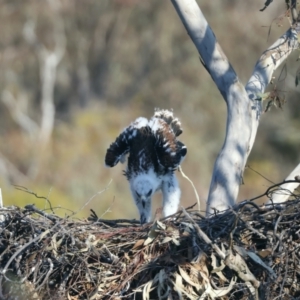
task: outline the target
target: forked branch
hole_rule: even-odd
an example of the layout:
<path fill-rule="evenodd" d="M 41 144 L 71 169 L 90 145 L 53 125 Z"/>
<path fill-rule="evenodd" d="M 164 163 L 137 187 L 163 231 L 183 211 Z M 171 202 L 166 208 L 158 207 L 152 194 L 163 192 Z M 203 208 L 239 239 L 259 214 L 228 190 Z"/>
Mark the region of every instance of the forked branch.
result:
<path fill-rule="evenodd" d="M 196 47 L 200 55 L 203 64 L 211 76 L 218 88 L 227 104 L 227 115 L 226 134 L 224 143 L 217 159 L 215 163 L 207 203 L 207 215 L 216 209 L 221 211 L 235 204 L 247 159 L 254 143 L 261 113 L 261 102 L 258 95 L 263 92 L 270 81 L 273 73 L 276 69 L 289 55 L 292 51 L 298 47 L 298 43 L 297 34 L 300 28 L 297 22 L 281 38 L 265 51 L 259 60 L 249 81 L 245 88 L 240 82 L 235 72 L 217 41 L 200 8 L 195 0 L 171 0 L 179 16 Z"/>

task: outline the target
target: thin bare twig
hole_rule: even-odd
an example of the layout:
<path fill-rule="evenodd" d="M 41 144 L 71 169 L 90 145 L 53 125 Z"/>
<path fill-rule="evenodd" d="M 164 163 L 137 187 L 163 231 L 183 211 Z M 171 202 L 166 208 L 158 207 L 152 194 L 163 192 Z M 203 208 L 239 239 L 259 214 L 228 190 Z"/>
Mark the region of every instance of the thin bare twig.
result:
<path fill-rule="evenodd" d="M 110 180 L 106 187 L 102 190 L 93 195 L 93 196 L 86 201 L 80 209 L 74 212 L 70 215 L 69 214 L 68 218 L 72 217 L 82 211 L 95 197 L 103 193 L 108 189 L 110 184 L 111 184 L 112 180 Z"/>
<path fill-rule="evenodd" d="M 43 216 L 53 222 L 56 223 L 58 219 L 55 217 L 51 215 L 44 212 L 45 211 L 40 210 L 37 208 L 36 208 L 34 204 L 28 204 L 30 205 L 26 205 L 25 208 L 26 210 L 33 211 Z"/>
<path fill-rule="evenodd" d="M 178 169 L 181 174 L 185 179 L 189 181 L 193 188 L 196 198 L 198 205 L 198 210 L 201 211 L 201 208 L 199 196 L 194 184 L 190 178 L 184 173 L 181 166 L 179 166 Z"/>
<path fill-rule="evenodd" d="M 281 186 L 282 184 L 289 183 L 295 183 L 300 181 L 297 179 L 294 180 L 291 180 L 283 181 L 279 183 L 273 185 L 268 188 L 265 192 L 265 193 L 262 194 L 253 198 L 249 199 L 249 201 L 253 201 L 261 198 L 264 196 L 269 196 L 270 191 L 275 188 Z"/>
<path fill-rule="evenodd" d="M 39 199 L 43 199 L 46 200 L 49 205 L 49 207 L 52 213 L 54 213 L 51 203 L 48 197 L 40 196 L 36 195 L 38 194 L 34 192 L 25 187 L 18 185 L 13 185 L 16 189 L 24 192 L 30 194 L 34 195 L 35 197 Z"/>

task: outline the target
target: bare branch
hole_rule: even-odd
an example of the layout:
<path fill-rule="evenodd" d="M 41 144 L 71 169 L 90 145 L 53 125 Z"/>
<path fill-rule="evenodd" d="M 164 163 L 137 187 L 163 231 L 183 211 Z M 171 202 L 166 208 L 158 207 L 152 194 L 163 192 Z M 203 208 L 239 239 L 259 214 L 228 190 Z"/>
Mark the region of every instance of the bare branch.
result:
<path fill-rule="evenodd" d="M 226 102 L 228 95 L 233 82 L 238 81 L 237 75 L 236 74 L 229 62 L 221 47 L 217 41 L 213 32 L 206 20 L 201 10 L 196 1 L 192 0 L 171 0 L 176 10 L 188 33 L 196 47 L 201 57 L 201 61 L 216 84 L 224 98 Z"/>
<path fill-rule="evenodd" d="M 292 51 L 298 47 L 297 31 L 299 33 L 300 26 L 296 23 L 279 39 L 268 49 L 263 54 L 257 63 L 253 73 L 245 89 L 239 80 L 236 74 L 222 50 L 196 1 L 192 0 L 171 0 L 188 33 L 195 45 L 201 57 L 201 61 L 211 76 L 225 100 L 227 104 L 227 115 L 226 136 L 223 146 L 215 163 L 207 203 L 207 213 L 211 213 L 215 209 L 221 211 L 233 205 L 236 201 L 246 162 L 253 145 L 259 123 L 259 119 L 262 110 L 261 101 L 259 94 L 263 93 L 277 67 L 285 60 Z"/>
<path fill-rule="evenodd" d="M 260 11 L 264 11 L 270 4 L 270 3 L 274 1 L 272 0 L 267 0 L 265 3 L 263 8 L 261 9 L 260 10 Z"/>
<path fill-rule="evenodd" d="M 66 40 L 63 23 L 61 18 L 57 12 L 56 15 L 56 19 L 54 25 L 54 30 L 55 48 L 53 52 L 47 51 L 43 48 L 45 50 L 39 52 L 38 54 L 40 62 L 40 73 L 42 85 L 42 95 L 41 104 L 42 118 L 40 131 L 39 138 L 41 144 L 47 144 L 51 136 L 53 130 L 54 124 L 55 115 L 54 94 L 54 90 L 56 78 L 57 67 L 64 55 L 66 46 Z M 57 10 L 56 6 L 54 10 Z M 53 1 L 56 3 L 57 1 Z"/>
<path fill-rule="evenodd" d="M 52 132 L 54 127 L 55 115 L 54 90 L 57 74 L 57 68 L 63 57 L 66 49 L 66 39 L 63 20 L 60 14 L 60 8 L 61 4 L 60 0 L 53 0 L 51 1 L 47 1 L 50 8 L 53 12 L 53 25 L 54 49 L 50 50 L 40 41 L 36 35 L 35 26 L 35 22 L 32 20 L 27 21 L 23 29 L 24 36 L 28 43 L 32 45 L 38 58 L 40 68 L 41 88 L 41 98 L 40 102 L 41 108 L 41 119 L 37 136 L 38 145 L 36 158 L 31 165 L 28 173 L 31 178 L 35 178 L 37 176 L 39 168 L 40 155 L 51 138 Z"/>
<path fill-rule="evenodd" d="M 2 191 L 0 187 L 0 206 L 1 210 L 3 208 L 3 204 Z M 3 222 L 5 219 L 4 215 L 0 215 L 0 222 Z"/>
<path fill-rule="evenodd" d="M 286 58 L 290 55 L 293 50 L 297 49 L 298 45 L 299 45 L 298 41 L 297 34 L 300 30 L 300 24 L 296 24 L 298 25 L 293 28 L 291 28 L 283 35 L 271 46 L 264 52 L 258 61 L 254 69 L 253 73 L 248 82 L 246 86 L 246 90 L 250 99 L 252 100 L 252 129 L 250 143 L 251 148 L 254 143 L 261 113 L 262 113 L 262 101 L 260 94 L 263 94 L 266 88 L 270 82 L 275 71 Z"/>
<path fill-rule="evenodd" d="M 55 85 L 57 68 L 64 55 L 66 47 L 66 40 L 63 21 L 59 13 L 60 4 L 59 0 L 48 1 L 49 6 L 53 10 L 55 18 L 54 23 L 54 32 L 53 32 L 55 44 L 53 51 L 47 49 L 38 39 L 35 33 L 35 24 L 33 20 L 28 21 L 25 25 L 23 30 L 24 36 L 28 42 L 33 46 L 38 56 L 40 67 L 40 74 L 42 86 L 41 93 L 42 91 L 41 102 L 41 113 L 42 111 L 41 121 L 38 139 L 41 145 L 45 145 L 49 140 L 53 131 L 55 114 L 54 95 L 54 89 Z"/>
<path fill-rule="evenodd" d="M 287 201 L 290 196 L 294 191 L 300 184 L 300 164 L 298 164 L 294 170 L 286 177 L 285 181 L 287 181 L 286 183 L 284 182 L 280 185 L 278 191 L 272 195 L 272 199 L 269 200 L 268 203 L 279 203 Z"/>
<path fill-rule="evenodd" d="M 251 105 L 244 87 L 240 82 L 234 70 L 228 61 L 220 46 L 216 40 L 215 36 L 196 2 L 192 0 L 171 0 L 196 47 L 201 57 L 203 64 L 216 84 L 227 104 L 228 118 L 227 117 L 226 135 L 224 143 L 220 153 L 215 163 L 209 194 L 208 199 L 208 211 L 210 212 L 213 207 L 219 210 L 223 210 L 234 205 L 238 194 L 239 186 L 242 181 L 243 172 L 249 152 L 250 147 L 249 143 L 251 135 Z"/>

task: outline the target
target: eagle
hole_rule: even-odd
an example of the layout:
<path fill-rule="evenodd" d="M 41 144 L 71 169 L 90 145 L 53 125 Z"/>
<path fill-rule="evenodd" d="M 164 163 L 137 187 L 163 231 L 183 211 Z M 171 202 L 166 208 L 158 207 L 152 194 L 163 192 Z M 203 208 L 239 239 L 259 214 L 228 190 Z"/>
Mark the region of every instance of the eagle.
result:
<path fill-rule="evenodd" d="M 181 192 L 175 173 L 181 163 L 187 154 L 187 149 L 185 145 L 176 138 L 182 133 L 181 122 L 173 116 L 173 111 L 167 110 L 155 109 L 153 117 L 149 120 L 143 117 L 139 117 L 120 133 L 120 134 L 107 150 L 105 158 L 105 165 L 108 167 L 114 167 L 118 162 L 125 163 L 127 159 L 127 165 L 124 174 L 129 182 L 132 195 L 136 205 L 139 211 L 141 224 L 151 221 L 151 200 L 154 193 L 161 190 L 163 197 L 163 215 L 166 217 L 176 213 L 179 205 Z"/>

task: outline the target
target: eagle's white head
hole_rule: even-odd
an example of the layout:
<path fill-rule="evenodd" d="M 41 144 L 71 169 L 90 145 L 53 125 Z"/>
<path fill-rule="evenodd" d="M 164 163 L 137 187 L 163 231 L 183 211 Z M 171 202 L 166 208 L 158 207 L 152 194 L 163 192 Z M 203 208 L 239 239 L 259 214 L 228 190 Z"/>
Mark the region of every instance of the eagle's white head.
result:
<path fill-rule="evenodd" d="M 149 222 L 151 219 L 151 200 L 154 193 L 160 188 L 161 184 L 161 178 L 157 177 L 157 176 L 151 168 L 148 172 L 143 172 L 139 174 L 135 174 L 135 176 L 132 176 L 129 181 L 132 195 L 139 210 L 141 223 Z"/>
<path fill-rule="evenodd" d="M 150 181 L 145 179 L 141 179 L 136 182 L 135 183 L 133 187 L 136 194 L 139 199 L 143 201 L 150 199 L 153 194 L 154 190 L 154 188 Z"/>
<path fill-rule="evenodd" d="M 140 201 L 145 202 L 151 201 L 152 196 L 156 191 L 159 187 L 160 183 L 160 181 L 156 174 L 152 170 L 148 170 L 148 172 L 139 174 L 138 175 L 133 177 L 130 181 L 131 190 L 134 198 Z"/>

